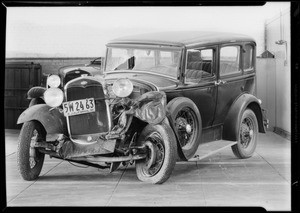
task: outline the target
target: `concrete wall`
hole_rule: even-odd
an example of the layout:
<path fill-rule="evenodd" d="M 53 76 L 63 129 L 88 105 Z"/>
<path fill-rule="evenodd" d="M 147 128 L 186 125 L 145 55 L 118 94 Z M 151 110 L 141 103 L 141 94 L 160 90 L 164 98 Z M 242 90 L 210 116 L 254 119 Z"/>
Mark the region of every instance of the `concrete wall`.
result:
<path fill-rule="evenodd" d="M 275 94 L 276 88 L 275 80 L 276 64 L 276 60 L 273 58 L 257 58 L 257 62 L 256 67 L 257 71 L 256 84 L 256 94 L 258 98 L 262 100 L 262 106 L 267 112 L 267 116 L 269 120 L 269 130 L 273 130 L 276 125 L 276 92 Z"/>
<path fill-rule="evenodd" d="M 272 89 L 276 90 L 266 94 L 275 99 L 270 101 L 272 107 L 271 111 L 275 111 L 275 128 L 279 128 L 289 133 L 291 132 L 291 84 L 290 51 L 291 44 L 290 39 L 290 9 L 288 8 L 287 10 L 283 11 L 279 14 L 266 22 L 266 39 L 267 43 L 266 46 L 269 51 L 275 55 L 275 72 L 266 74 L 273 80 L 267 79 L 271 84 L 275 84 L 275 89 L 274 86 L 269 84 Z M 279 40 L 287 41 L 281 45 L 275 43 Z M 274 62 L 268 66 L 274 67 Z"/>
<path fill-rule="evenodd" d="M 42 72 L 46 74 L 50 73 L 52 74 L 56 74 L 58 73 L 58 69 L 64 66 L 80 64 L 86 64 L 91 63 L 89 62 L 93 60 L 97 57 L 91 58 L 82 57 L 78 58 L 8 58 L 7 57 L 6 62 L 31 62 L 39 64 L 42 66 Z"/>

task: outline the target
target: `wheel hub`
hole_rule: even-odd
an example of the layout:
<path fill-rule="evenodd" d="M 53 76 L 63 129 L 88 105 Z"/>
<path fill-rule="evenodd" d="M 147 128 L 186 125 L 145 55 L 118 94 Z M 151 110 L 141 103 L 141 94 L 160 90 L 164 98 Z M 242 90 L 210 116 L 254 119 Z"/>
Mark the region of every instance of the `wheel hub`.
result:
<path fill-rule="evenodd" d="M 177 118 L 176 122 L 178 127 L 178 129 L 183 130 L 187 133 L 190 134 L 192 133 L 192 127 L 187 121 L 185 118 L 179 117 L 181 118 Z"/>
<path fill-rule="evenodd" d="M 165 150 L 163 145 L 161 137 L 157 132 L 152 132 L 147 138 L 144 144 L 146 146 L 147 150 L 147 155 L 144 162 L 144 171 L 148 176 L 152 176 L 156 174 L 160 169 L 163 163 L 164 159 L 164 155 Z"/>
<path fill-rule="evenodd" d="M 246 120 L 242 123 L 241 128 L 241 134 L 240 132 L 241 138 L 241 143 L 245 149 L 248 146 L 253 137 L 254 132 L 248 124 Z"/>
<path fill-rule="evenodd" d="M 178 134 L 179 139 L 181 147 L 187 148 L 192 145 L 193 142 L 196 136 L 196 134 L 195 130 L 197 130 L 195 117 L 192 111 L 187 107 L 178 112 L 178 113 L 176 117 L 176 127 Z"/>
<path fill-rule="evenodd" d="M 149 150 L 148 161 L 147 159 L 146 166 L 149 170 L 151 166 L 155 163 L 156 157 L 156 151 L 157 151 L 155 147 L 150 141 L 146 141 L 145 144 L 145 145 Z"/>
<path fill-rule="evenodd" d="M 193 133 L 192 132 L 192 126 L 190 124 L 186 124 L 186 132 L 189 134 Z"/>

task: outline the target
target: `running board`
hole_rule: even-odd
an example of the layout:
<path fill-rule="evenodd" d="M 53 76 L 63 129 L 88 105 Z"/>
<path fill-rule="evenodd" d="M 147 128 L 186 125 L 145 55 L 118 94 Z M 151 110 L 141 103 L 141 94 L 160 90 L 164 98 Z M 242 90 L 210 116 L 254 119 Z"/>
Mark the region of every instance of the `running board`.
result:
<path fill-rule="evenodd" d="M 218 141 L 203 143 L 205 144 L 200 144 L 196 153 L 194 157 L 188 160 L 189 162 L 198 161 L 199 161 L 209 156 L 217 153 L 238 143 L 235 141 L 222 140 L 218 140 Z"/>

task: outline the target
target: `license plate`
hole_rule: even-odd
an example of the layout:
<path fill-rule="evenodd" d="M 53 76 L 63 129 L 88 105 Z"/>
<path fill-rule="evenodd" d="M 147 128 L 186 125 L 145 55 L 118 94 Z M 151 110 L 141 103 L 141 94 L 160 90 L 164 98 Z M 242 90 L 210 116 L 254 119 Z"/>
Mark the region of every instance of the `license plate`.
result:
<path fill-rule="evenodd" d="M 90 98 L 88 99 L 83 99 L 74 101 L 64 102 L 63 105 L 64 115 L 66 116 L 70 116 L 82 114 L 93 112 L 95 112 L 95 103 L 94 98 Z"/>

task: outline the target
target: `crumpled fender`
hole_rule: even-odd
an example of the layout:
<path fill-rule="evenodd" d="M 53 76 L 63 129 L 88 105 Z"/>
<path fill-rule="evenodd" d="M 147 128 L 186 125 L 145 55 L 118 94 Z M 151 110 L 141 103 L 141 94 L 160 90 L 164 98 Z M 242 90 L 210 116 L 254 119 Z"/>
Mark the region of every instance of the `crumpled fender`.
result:
<path fill-rule="evenodd" d="M 39 105 L 34 105 L 28 108 L 20 115 L 18 119 L 17 124 L 20 124 L 28 121 L 35 120 L 39 121 L 44 127 L 47 133 L 50 134 L 63 134 L 68 135 L 66 120 L 66 119 L 63 114 L 59 112 L 59 110 L 55 108 L 53 109 L 49 106 L 45 104 L 37 104 Z"/>
<path fill-rule="evenodd" d="M 133 115 L 141 120 L 153 125 L 158 124 L 162 122 L 166 116 L 166 96 L 164 92 L 155 91 L 151 91 L 146 93 L 142 95 L 135 101 L 134 106 L 134 110 Z"/>
<path fill-rule="evenodd" d="M 223 128 L 223 139 L 228 140 L 236 141 L 238 139 L 239 135 L 239 124 L 243 111 L 248 107 L 254 112 L 257 118 L 259 132 L 264 133 L 266 132 L 264 125 L 264 119 L 261 107 L 260 106 L 259 100 L 254 95 L 248 94 L 244 94 L 240 95 L 233 104 L 230 109 L 225 120 Z"/>

